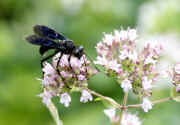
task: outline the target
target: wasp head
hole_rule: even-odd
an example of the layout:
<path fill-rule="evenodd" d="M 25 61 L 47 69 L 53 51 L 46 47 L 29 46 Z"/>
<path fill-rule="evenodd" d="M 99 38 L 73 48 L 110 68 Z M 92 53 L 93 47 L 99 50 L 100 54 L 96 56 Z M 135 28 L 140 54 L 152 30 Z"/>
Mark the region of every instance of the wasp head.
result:
<path fill-rule="evenodd" d="M 78 58 L 79 60 L 81 58 L 84 53 L 84 49 L 83 46 L 79 46 L 75 48 L 73 52 L 74 56 Z"/>

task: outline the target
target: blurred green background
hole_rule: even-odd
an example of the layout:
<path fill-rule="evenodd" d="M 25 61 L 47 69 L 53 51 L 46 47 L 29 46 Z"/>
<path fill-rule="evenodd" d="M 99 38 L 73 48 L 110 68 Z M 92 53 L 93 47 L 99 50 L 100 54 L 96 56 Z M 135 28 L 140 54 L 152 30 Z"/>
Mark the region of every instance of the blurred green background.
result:
<path fill-rule="evenodd" d="M 132 28 L 137 28 L 139 34 L 176 34 L 176 37 L 180 35 L 180 0 L 160 0 L 157 2 L 149 0 L 67 0 L 0 0 L 0 125 L 55 125 L 55 124 L 46 107 L 41 103 L 41 99 L 37 96 L 41 91 L 41 83 L 35 79 L 41 77 L 40 61 L 41 57 L 38 51 L 38 47 L 31 45 L 24 40 L 24 37 L 32 33 L 32 26 L 36 24 L 43 24 L 55 28 L 58 32 L 62 32 L 66 36 L 75 41 L 75 44 L 80 44 L 84 46 L 85 50 L 92 58 L 96 58 L 95 47 L 96 43 L 103 37 L 103 32 L 109 33 L 116 29 L 131 27 Z M 79 103 L 80 93 L 75 93 L 72 95 L 72 101 L 69 108 L 65 108 L 55 100 L 57 107 L 65 125 L 110 125 L 108 118 L 104 115 L 103 111 L 106 107 L 100 102 L 92 102 L 85 104 Z M 156 125 L 180 125 L 180 104 L 173 102 L 168 102 L 160 105 L 155 105 L 151 111 L 145 114 L 141 109 L 130 111 L 139 115 L 143 122 L 143 125 L 152 125 L 152 123 Z M 89 88 L 108 96 L 112 97 L 119 102 L 122 100 L 122 91 L 119 86 L 113 79 L 111 79 L 100 73 L 91 79 L 89 81 Z M 153 99 L 161 98 L 169 96 L 169 91 L 166 86 L 154 90 L 153 95 Z M 137 99 L 132 93 L 129 98 L 129 104 L 138 103 Z M 177 38 L 174 42 L 180 43 Z M 164 84 L 170 85 L 169 83 L 164 81 Z M 175 53 L 179 56 L 179 52 Z"/>

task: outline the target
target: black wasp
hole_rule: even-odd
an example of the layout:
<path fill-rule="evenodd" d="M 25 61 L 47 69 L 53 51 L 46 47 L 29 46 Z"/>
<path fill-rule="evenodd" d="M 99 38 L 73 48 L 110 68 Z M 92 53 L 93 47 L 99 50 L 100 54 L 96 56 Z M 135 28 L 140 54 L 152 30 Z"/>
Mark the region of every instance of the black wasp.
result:
<path fill-rule="evenodd" d="M 43 62 L 51 58 L 59 52 L 61 53 L 61 54 L 58 60 L 56 67 L 58 66 L 63 55 L 64 54 L 69 54 L 68 60 L 70 68 L 72 68 L 70 63 L 71 57 L 72 55 L 80 59 L 84 53 L 84 50 L 82 46 L 75 46 L 72 40 L 70 40 L 54 30 L 46 26 L 42 25 L 35 25 L 33 28 L 33 30 L 35 34 L 33 35 L 31 35 L 25 38 L 29 43 L 40 46 L 40 47 L 39 51 L 41 55 L 44 55 L 44 53 L 51 49 L 53 49 L 55 50 L 53 54 L 46 57 L 41 60 L 41 67 L 43 67 Z M 59 73 L 58 67 L 57 69 L 58 73 Z"/>

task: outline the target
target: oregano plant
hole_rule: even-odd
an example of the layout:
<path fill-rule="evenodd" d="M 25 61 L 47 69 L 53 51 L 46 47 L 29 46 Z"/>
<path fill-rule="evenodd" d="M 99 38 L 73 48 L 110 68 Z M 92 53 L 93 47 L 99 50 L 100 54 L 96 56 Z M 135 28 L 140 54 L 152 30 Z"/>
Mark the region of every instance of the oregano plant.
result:
<path fill-rule="evenodd" d="M 144 122 L 138 118 L 137 114 L 133 114 L 128 111 L 132 108 L 136 109 L 141 108 L 144 112 L 148 113 L 149 110 L 153 109 L 153 106 L 160 103 L 168 101 L 180 101 L 180 63 L 175 64 L 174 66 L 169 69 L 165 71 L 159 71 L 157 65 L 161 59 L 161 55 L 163 51 L 163 46 L 156 41 L 144 41 L 144 44 L 142 48 L 137 47 L 137 43 L 139 38 L 135 29 L 126 29 L 128 30 L 121 29 L 120 31 L 116 30 L 110 34 L 105 34 L 101 41 L 96 45 L 97 57 L 93 62 L 88 60 L 85 54 L 79 59 L 72 56 L 70 61 L 71 67 L 69 65 L 68 59 L 69 55 L 65 53 L 62 57 L 58 66 L 56 66 L 60 53 L 56 54 L 52 59 L 51 63 L 45 62 L 42 69 L 44 73 L 42 81 L 43 91 L 39 96 L 42 98 L 42 102 L 48 107 L 52 115 L 55 120 L 57 125 L 64 125 L 58 114 L 57 110 L 55 106 L 51 100 L 54 97 L 59 97 L 59 102 L 68 108 L 71 103 L 71 95 L 75 92 L 81 92 L 80 102 L 85 103 L 89 101 L 94 101 L 93 96 L 98 98 L 96 100 L 109 102 L 110 106 L 108 109 L 104 109 L 104 113 L 108 116 L 110 121 L 112 125 L 140 125 Z M 88 87 L 88 80 L 99 72 L 104 72 L 108 77 L 112 77 L 116 80 L 119 87 L 124 92 L 124 96 L 123 100 L 120 104 L 112 98 L 103 95 L 94 91 Z M 166 71 L 166 77 L 169 77 L 174 87 L 169 89 L 172 91 L 169 97 L 158 100 L 151 101 L 152 93 L 153 88 L 158 87 L 155 83 L 157 82 L 159 78 Z M 130 91 L 134 94 L 140 99 L 139 104 L 130 104 L 127 102 L 128 94 Z M 99 70 L 91 64 L 93 64 L 101 66 L 103 70 Z M 57 71 L 57 67 L 60 72 L 60 75 Z M 121 112 L 116 112 L 119 110 Z"/>

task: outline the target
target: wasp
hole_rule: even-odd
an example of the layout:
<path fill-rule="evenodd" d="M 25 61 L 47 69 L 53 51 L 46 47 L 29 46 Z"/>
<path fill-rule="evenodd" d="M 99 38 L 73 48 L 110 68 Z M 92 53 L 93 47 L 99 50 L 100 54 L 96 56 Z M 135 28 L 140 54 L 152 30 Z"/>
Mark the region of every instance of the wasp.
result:
<path fill-rule="evenodd" d="M 26 37 L 25 39 L 30 43 L 34 45 L 40 46 L 40 47 L 39 51 L 42 56 L 49 50 L 54 50 L 54 53 L 46 57 L 41 60 L 41 67 L 43 67 L 44 60 L 45 61 L 46 61 L 51 58 L 55 55 L 60 52 L 61 53 L 56 65 L 56 68 L 58 72 L 59 75 L 60 73 L 58 69 L 58 66 L 63 55 L 63 54 L 67 54 L 69 55 L 68 60 L 70 68 L 72 68 L 70 62 L 72 55 L 75 57 L 77 57 L 79 59 L 83 56 L 84 52 L 83 46 L 75 46 L 74 42 L 71 40 L 67 38 L 61 34 L 55 31 L 55 30 L 43 25 L 35 25 L 33 28 L 34 34 Z"/>

